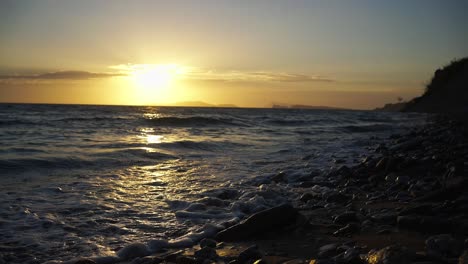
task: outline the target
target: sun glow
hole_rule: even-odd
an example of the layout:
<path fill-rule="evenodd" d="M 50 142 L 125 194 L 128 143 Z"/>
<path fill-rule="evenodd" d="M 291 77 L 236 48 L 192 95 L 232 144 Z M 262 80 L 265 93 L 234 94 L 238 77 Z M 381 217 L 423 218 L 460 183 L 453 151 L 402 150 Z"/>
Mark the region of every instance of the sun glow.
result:
<path fill-rule="evenodd" d="M 172 97 L 172 91 L 175 81 L 183 76 L 185 72 L 183 67 L 177 64 L 133 64 L 131 65 L 121 65 L 114 67 L 128 73 L 128 75 L 135 90 L 135 96 L 137 97 L 137 101 L 143 104 L 148 104 L 166 102 Z"/>

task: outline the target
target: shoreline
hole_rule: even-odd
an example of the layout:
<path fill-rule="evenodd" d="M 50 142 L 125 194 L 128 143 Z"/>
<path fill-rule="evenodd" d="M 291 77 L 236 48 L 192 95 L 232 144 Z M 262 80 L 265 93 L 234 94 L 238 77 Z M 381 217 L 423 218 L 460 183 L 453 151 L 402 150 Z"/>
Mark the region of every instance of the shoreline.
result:
<path fill-rule="evenodd" d="M 148 245 L 138 243 L 125 246 L 117 252 L 117 256 L 77 259 L 65 262 L 51 261 L 45 263 L 74 263 L 78 264 L 107 263 L 132 263 L 139 264 L 167 262 L 184 264 L 195 263 L 251 263 L 262 260 L 258 263 L 384 263 L 455 263 L 463 252 L 466 259 L 468 227 L 468 203 L 466 171 L 467 167 L 468 147 L 466 119 L 439 117 L 404 135 L 393 135 L 378 146 L 375 155 L 369 155 L 358 165 L 351 167 L 344 166 L 327 174 L 324 181 L 320 182 L 312 176 L 301 183 L 303 187 L 299 198 L 289 206 L 280 206 L 257 213 L 240 223 L 223 230 L 215 226 L 198 238 L 207 237 L 193 247 L 186 241 L 150 241 Z M 286 179 L 280 175 L 271 179 L 280 183 Z"/>

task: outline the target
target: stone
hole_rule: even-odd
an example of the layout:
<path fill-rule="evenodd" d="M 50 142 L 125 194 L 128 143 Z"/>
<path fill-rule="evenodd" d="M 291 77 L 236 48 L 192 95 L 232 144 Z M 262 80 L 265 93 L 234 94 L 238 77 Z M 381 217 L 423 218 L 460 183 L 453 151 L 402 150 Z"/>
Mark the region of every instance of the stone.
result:
<path fill-rule="evenodd" d="M 96 262 L 90 259 L 82 259 L 78 260 L 75 262 L 73 263 L 76 264 L 96 264 Z"/>
<path fill-rule="evenodd" d="M 215 249 L 210 247 L 204 247 L 199 250 L 195 251 L 194 256 L 198 259 L 207 259 L 214 260 L 218 258 L 218 254 L 217 254 Z"/>
<path fill-rule="evenodd" d="M 249 247 L 241 252 L 238 257 L 237 260 L 238 262 L 243 263 L 244 263 L 250 260 L 256 260 L 262 258 L 262 255 L 258 249 L 259 248 L 255 245 L 250 247 Z"/>
<path fill-rule="evenodd" d="M 337 224 L 345 224 L 350 222 L 354 222 L 358 220 L 357 217 L 356 213 L 352 211 L 348 211 L 338 215 L 334 218 L 334 223 Z"/>
<path fill-rule="evenodd" d="M 150 252 L 146 245 L 145 245 L 141 243 L 134 243 L 128 245 L 121 249 L 117 252 L 117 256 L 121 258 L 121 259 L 128 260 L 138 257 L 142 257 L 146 256 L 150 254 Z"/>
<path fill-rule="evenodd" d="M 428 238 L 425 242 L 426 247 L 427 255 L 432 256 L 446 258 L 454 257 L 458 257 L 461 253 L 463 249 L 463 243 L 455 239 L 449 234 L 439 234 L 441 235 L 432 236 Z"/>
<path fill-rule="evenodd" d="M 136 258 L 133 262 L 132 260 L 131 264 L 158 264 L 164 261 L 160 258 L 159 257 L 151 256 L 147 256 L 142 258 Z M 186 263 L 189 264 L 191 263 Z"/>
<path fill-rule="evenodd" d="M 402 185 L 409 185 L 410 178 L 408 176 L 404 175 L 402 175 L 398 176 L 395 180 L 395 183 Z"/>
<path fill-rule="evenodd" d="M 148 248 L 151 253 L 154 253 L 159 252 L 165 248 L 166 248 L 170 245 L 169 244 L 166 240 L 159 240 L 155 239 L 157 240 L 150 240 L 147 244 Z"/>
<path fill-rule="evenodd" d="M 396 245 L 392 245 L 379 250 L 372 250 L 366 255 L 365 259 L 368 264 L 411 264 L 411 253 L 406 248 Z"/>
<path fill-rule="evenodd" d="M 285 182 L 287 182 L 286 173 L 282 171 L 283 172 L 280 172 L 272 177 L 271 180 L 276 183 Z"/>
<path fill-rule="evenodd" d="M 351 201 L 351 197 L 347 195 L 338 192 L 334 192 L 327 196 L 326 202 L 331 203 L 338 203 L 343 204 L 348 202 Z"/>
<path fill-rule="evenodd" d="M 459 260 L 458 264 L 468 264 L 468 250 L 465 250 L 461 256 L 460 255 Z"/>
<path fill-rule="evenodd" d="M 334 232 L 333 234 L 336 236 L 343 236 L 350 235 L 359 231 L 360 230 L 360 226 L 358 224 L 354 223 L 350 223 Z"/>
<path fill-rule="evenodd" d="M 392 225 L 396 223 L 397 219 L 397 217 L 396 213 L 390 212 L 385 212 L 387 213 L 382 213 L 376 214 L 371 217 L 373 221 L 378 222 L 376 223 L 387 224 Z"/>
<path fill-rule="evenodd" d="M 114 256 L 97 256 L 99 257 L 95 257 L 91 258 L 92 260 L 96 262 L 96 264 L 112 264 L 117 263 L 121 260 L 118 257 Z"/>
<path fill-rule="evenodd" d="M 221 241 L 237 241 L 249 238 L 257 234 L 264 232 L 290 224 L 295 222 L 298 216 L 298 211 L 288 204 L 284 204 L 279 206 L 264 210 L 251 216 L 244 221 L 240 223 L 223 230 L 216 235 L 216 240 Z"/>
<path fill-rule="evenodd" d="M 200 245 L 201 248 L 207 247 L 216 248 L 217 242 L 215 240 L 207 238 L 205 238 L 201 240 Z"/>
<path fill-rule="evenodd" d="M 194 258 L 188 256 L 180 255 L 182 256 L 177 256 L 176 259 L 175 263 L 178 264 L 196 264 L 197 262 L 198 261 Z"/>
<path fill-rule="evenodd" d="M 323 258 L 328 258 L 336 255 L 339 253 L 338 248 L 339 245 L 335 243 L 331 244 L 328 244 L 323 246 L 319 248 L 318 253 L 318 257 Z"/>
<path fill-rule="evenodd" d="M 398 216 L 397 219 L 397 224 L 399 228 L 404 229 L 408 229 L 419 230 L 420 228 L 420 223 L 422 219 L 422 217 L 418 216 L 409 215 L 407 216 Z"/>

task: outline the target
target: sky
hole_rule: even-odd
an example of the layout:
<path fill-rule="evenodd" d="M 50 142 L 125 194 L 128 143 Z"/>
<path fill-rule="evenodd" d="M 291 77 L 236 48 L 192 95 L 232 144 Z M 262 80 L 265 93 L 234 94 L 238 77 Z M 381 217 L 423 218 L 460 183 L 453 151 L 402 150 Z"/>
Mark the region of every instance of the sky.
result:
<path fill-rule="evenodd" d="M 273 104 L 293 104 L 342 107 L 356 109 L 370 109 L 391 102 L 396 102 L 398 97 L 408 100 L 421 94 L 434 71 L 453 60 L 468 56 L 468 0 L 392 0 L 324 0 L 294 1 L 258 0 L 153 1 L 29 0 L 1 0 L 0 5 L 0 102 L 103 104 L 132 105 L 168 105 L 202 101 L 211 104 L 232 104 L 243 107 L 269 107 Z"/>

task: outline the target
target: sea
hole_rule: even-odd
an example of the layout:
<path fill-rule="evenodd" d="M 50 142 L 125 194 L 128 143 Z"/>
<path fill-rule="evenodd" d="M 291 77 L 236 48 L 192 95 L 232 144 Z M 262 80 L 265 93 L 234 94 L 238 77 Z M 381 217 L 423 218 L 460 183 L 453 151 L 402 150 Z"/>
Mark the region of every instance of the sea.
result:
<path fill-rule="evenodd" d="M 272 109 L 170 107 L 20 104 L 0 104 L 0 263 L 40 263 L 50 260 L 67 260 L 78 257 L 115 255 L 116 251 L 131 243 L 147 243 L 151 241 L 166 241 L 174 246 L 188 246 L 259 211 L 284 203 L 293 203 L 299 198 L 301 182 L 312 177 L 323 180 L 330 170 L 357 164 L 369 155 L 378 155 L 373 152 L 393 134 L 405 133 L 425 122 L 426 116 L 419 114 L 342 110 Z M 284 178 L 277 183 L 271 179 L 280 174 Z"/>

